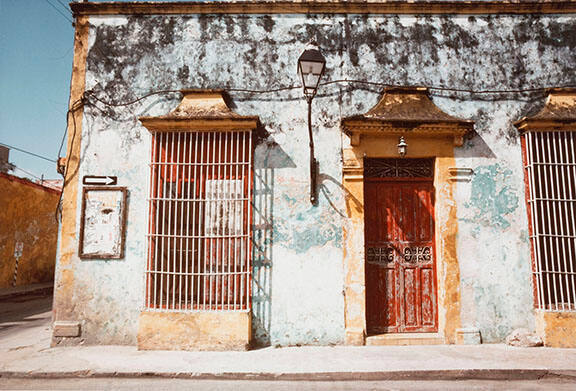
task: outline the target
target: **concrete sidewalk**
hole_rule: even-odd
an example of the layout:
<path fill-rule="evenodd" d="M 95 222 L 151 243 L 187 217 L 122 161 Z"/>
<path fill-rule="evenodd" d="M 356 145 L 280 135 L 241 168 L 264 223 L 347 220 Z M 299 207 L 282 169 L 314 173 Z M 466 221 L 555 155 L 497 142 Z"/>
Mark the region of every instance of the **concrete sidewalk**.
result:
<path fill-rule="evenodd" d="M 427 346 L 305 347 L 268 348 L 242 352 L 191 352 L 169 351 L 139 351 L 133 346 L 104 346 L 50 347 L 51 296 L 32 295 L 28 297 L 3 298 L 0 304 L 0 377 L 58 378 L 63 377 L 144 377 L 148 376 L 207 379 L 290 380 L 445 380 L 464 379 L 507 380 L 557 378 L 576 382 L 576 349 L 536 348 L 516 348 L 503 345 L 431 345 Z"/>
<path fill-rule="evenodd" d="M 576 349 L 530 348 L 514 348 L 503 345 L 451 346 L 349 347 L 304 347 L 268 348 L 244 352 L 192 352 L 138 351 L 135 347 L 117 346 L 88 346 L 48 348 L 49 329 L 43 329 L 41 344 L 14 346 L 3 343 L 0 352 L 0 377 L 30 377 L 39 378 L 78 377 L 139 377 L 148 376 L 207 379 L 292 380 L 452 380 L 456 379 L 523 380 L 550 378 L 559 378 L 576 381 Z"/>

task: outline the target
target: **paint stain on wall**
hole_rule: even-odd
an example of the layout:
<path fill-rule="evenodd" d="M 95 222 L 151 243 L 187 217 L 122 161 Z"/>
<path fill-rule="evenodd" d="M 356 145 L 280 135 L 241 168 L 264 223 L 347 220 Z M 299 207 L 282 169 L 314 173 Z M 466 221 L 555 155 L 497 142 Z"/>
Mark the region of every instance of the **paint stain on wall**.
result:
<path fill-rule="evenodd" d="M 464 206 L 472 211 L 463 221 L 476 223 L 478 227 L 483 226 L 488 226 L 497 229 L 504 230 L 511 226 L 507 216 L 512 213 L 518 208 L 519 202 L 517 191 L 509 186 L 513 173 L 511 170 L 503 167 L 499 164 L 485 166 L 481 166 L 476 169 L 471 185 L 471 194 L 470 199 Z"/>
<path fill-rule="evenodd" d="M 307 193 L 299 197 L 287 194 L 283 194 L 283 205 L 293 205 L 288 208 L 282 208 L 281 212 L 276 214 L 274 229 L 274 234 L 275 242 L 293 250 L 298 254 L 302 254 L 308 252 L 311 248 L 329 245 L 336 247 L 341 247 L 342 237 L 341 222 L 334 218 L 333 214 L 328 210 L 314 207 L 308 207 Z"/>

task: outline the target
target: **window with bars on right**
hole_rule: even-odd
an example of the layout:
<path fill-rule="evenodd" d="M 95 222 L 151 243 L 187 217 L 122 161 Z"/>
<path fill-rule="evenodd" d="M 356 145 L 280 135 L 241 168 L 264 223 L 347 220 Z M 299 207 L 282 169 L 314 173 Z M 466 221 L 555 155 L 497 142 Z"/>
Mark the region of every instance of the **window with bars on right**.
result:
<path fill-rule="evenodd" d="M 575 133 L 568 131 L 527 131 L 521 136 L 526 182 L 526 188 L 533 266 L 533 275 L 535 290 L 535 304 L 538 309 L 553 311 L 576 311 L 576 168 Z"/>

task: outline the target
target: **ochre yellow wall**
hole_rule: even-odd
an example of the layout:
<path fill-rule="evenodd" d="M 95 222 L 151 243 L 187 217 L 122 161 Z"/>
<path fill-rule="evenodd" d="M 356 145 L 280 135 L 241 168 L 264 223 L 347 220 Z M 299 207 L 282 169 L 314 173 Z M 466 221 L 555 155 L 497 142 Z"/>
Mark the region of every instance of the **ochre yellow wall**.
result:
<path fill-rule="evenodd" d="M 182 313 L 166 312 L 153 312 L 145 311 L 140 314 L 138 334 L 138 349 L 143 350 L 247 350 L 251 340 L 251 316 L 250 312 L 223 311 Z"/>
<path fill-rule="evenodd" d="M 576 312 L 566 312 L 544 311 L 536 310 L 536 333 L 543 338 L 544 346 L 564 348 L 576 348 Z"/>
<path fill-rule="evenodd" d="M 68 135 L 72 135 L 67 140 L 67 164 L 65 182 L 65 190 L 62 196 L 62 221 L 59 259 L 55 279 L 53 309 L 53 322 L 64 321 L 75 321 L 77 316 L 74 310 L 75 306 L 74 299 L 75 277 L 74 270 L 77 251 L 77 228 L 76 224 L 77 216 L 77 203 L 79 183 L 78 178 L 83 112 L 82 97 L 84 93 L 85 83 L 86 60 L 88 49 L 89 16 L 81 16 L 76 18 L 75 28 L 74 55 L 69 108 L 74 119 L 68 129 Z M 66 339 L 54 336 L 52 342 L 53 347 L 60 343 L 66 344 Z"/>
<path fill-rule="evenodd" d="M 9 175 L 0 173 L 0 260 L 0 289 L 12 287 L 12 283 L 16 260 L 14 254 L 16 242 L 23 242 L 23 251 L 18 263 L 18 274 L 16 282 L 16 286 L 53 281 L 56 254 L 58 225 L 55 219 L 55 213 L 59 198 L 58 192 Z"/>

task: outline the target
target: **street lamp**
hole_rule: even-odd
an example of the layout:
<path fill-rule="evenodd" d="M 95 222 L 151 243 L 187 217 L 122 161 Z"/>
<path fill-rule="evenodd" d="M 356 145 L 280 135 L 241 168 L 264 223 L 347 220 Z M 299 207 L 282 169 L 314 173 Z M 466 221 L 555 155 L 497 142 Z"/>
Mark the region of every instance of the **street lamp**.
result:
<path fill-rule="evenodd" d="M 310 43 L 298 59 L 298 72 L 301 78 L 304 93 L 308 106 L 308 125 L 310 144 L 310 200 L 313 205 L 317 204 L 316 188 L 318 165 L 314 155 L 314 145 L 311 121 L 311 107 L 312 101 L 316 93 L 321 78 L 325 70 L 325 59 L 315 43 Z"/>
<path fill-rule="evenodd" d="M 406 155 L 407 149 L 408 144 L 406 142 L 403 136 L 402 135 L 399 139 L 399 142 L 397 146 L 399 155 L 403 158 Z"/>

